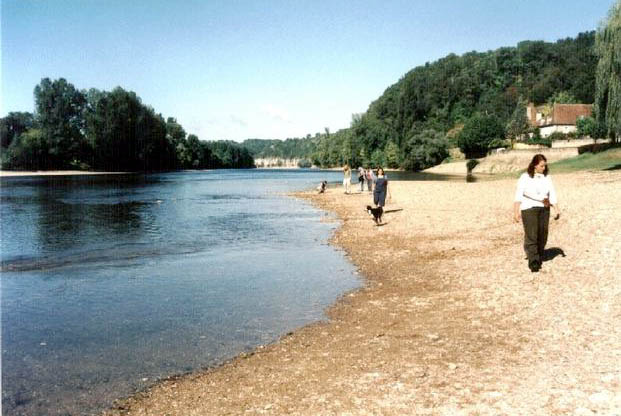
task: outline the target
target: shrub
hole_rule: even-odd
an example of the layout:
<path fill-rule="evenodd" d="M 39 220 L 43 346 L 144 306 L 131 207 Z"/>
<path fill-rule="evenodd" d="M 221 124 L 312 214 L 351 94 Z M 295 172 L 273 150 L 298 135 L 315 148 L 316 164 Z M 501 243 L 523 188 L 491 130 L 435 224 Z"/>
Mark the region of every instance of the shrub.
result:
<path fill-rule="evenodd" d="M 2 169 L 9 169 L 45 170 L 49 168 L 48 164 L 49 160 L 48 156 L 49 152 L 49 147 L 41 130 L 39 129 L 30 129 L 13 141 L 7 150 L 3 152 L 2 159 Z"/>
<path fill-rule="evenodd" d="M 486 115 L 476 114 L 466 122 L 458 137 L 458 145 L 461 151 L 466 154 L 466 157 L 471 157 L 484 156 L 487 152 L 492 141 L 496 139 L 501 140 L 505 137 L 505 132 L 504 127 L 496 117 L 492 115 Z"/>
<path fill-rule="evenodd" d="M 443 133 L 430 129 L 418 133 L 413 134 L 409 139 L 406 145 L 406 149 L 402 166 L 404 169 L 418 171 L 440 164 L 449 155 L 448 150 L 448 141 Z"/>
<path fill-rule="evenodd" d="M 568 138 L 566 134 L 561 132 L 554 132 L 548 136 L 547 139 L 549 139 L 552 143 L 552 141 L 563 140 L 567 140 L 567 138 Z"/>
<path fill-rule="evenodd" d="M 577 132 L 576 132 L 578 136 L 584 136 L 595 137 L 597 132 L 597 123 L 593 117 L 580 117 L 576 122 Z"/>
<path fill-rule="evenodd" d="M 466 165 L 468 173 L 472 172 L 472 171 L 480 162 L 476 159 L 469 159 Z"/>
<path fill-rule="evenodd" d="M 489 143 L 488 148 L 489 149 L 503 148 L 510 147 L 510 141 L 498 138 L 497 138 L 495 139 L 494 139 Z"/>
<path fill-rule="evenodd" d="M 524 143 L 530 145 L 542 145 L 547 147 L 551 147 L 552 145 L 552 141 L 549 137 L 543 138 L 540 136 L 533 136 L 525 141 Z"/>

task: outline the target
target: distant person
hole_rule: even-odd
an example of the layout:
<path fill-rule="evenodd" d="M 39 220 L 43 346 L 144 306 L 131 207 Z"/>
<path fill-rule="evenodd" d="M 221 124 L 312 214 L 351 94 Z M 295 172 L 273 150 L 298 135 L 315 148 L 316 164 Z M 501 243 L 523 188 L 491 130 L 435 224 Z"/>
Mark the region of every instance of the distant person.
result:
<path fill-rule="evenodd" d="M 323 180 L 325 181 L 321 181 L 317 188 L 318 193 L 320 194 L 325 192 L 327 185 L 327 181 Z"/>
<path fill-rule="evenodd" d="M 377 177 L 375 180 L 375 187 L 373 193 L 374 199 L 374 203 L 376 207 L 384 207 L 385 205 L 386 196 L 388 192 L 388 181 L 385 175 L 383 168 L 379 167 Z"/>
<path fill-rule="evenodd" d="M 343 183 L 345 190 L 345 194 L 349 194 L 351 190 L 351 169 L 348 164 L 346 164 L 343 169 L 344 176 Z"/>
<path fill-rule="evenodd" d="M 538 272 L 541 268 L 544 250 L 547 241 L 550 215 L 550 207 L 554 208 L 556 214 L 555 219 L 560 218 L 560 211 L 557 201 L 557 196 L 551 179 L 548 175 L 547 159 L 541 154 L 537 154 L 532 159 L 528 167 L 527 172 L 522 174 L 518 181 L 514 201 L 514 219 L 516 223 L 522 220 L 524 231 L 524 249 L 527 256 L 529 269 L 533 272 Z"/>
<path fill-rule="evenodd" d="M 368 192 L 372 192 L 373 188 L 373 185 L 375 181 L 376 177 L 372 169 L 371 168 L 367 168 L 366 173 L 367 186 Z"/>
<path fill-rule="evenodd" d="M 358 169 L 358 175 L 359 173 L 358 179 L 360 187 L 360 192 L 363 192 L 364 190 L 364 185 L 365 181 L 366 173 L 365 169 L 361 166 Z"/>

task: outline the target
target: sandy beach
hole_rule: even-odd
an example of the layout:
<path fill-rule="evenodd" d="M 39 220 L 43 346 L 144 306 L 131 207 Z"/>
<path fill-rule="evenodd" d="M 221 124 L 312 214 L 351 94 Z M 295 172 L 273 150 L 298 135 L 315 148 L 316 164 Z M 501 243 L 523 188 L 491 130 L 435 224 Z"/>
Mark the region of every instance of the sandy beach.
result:
<path fill-rule="evenodd" d="M 602 172 L 583 172 L 553 176 L 563 214 L 559 220 L 551 222 L 547 258 L 540 273 L 529 272 L 522 249 L 523 227 L 512 221 L 512 201 L 516 179 L 478 182 L 390 182 L 392 200 L 387 203 L 384 226 L 376 227 L 363 208 L 372 199 L 368 193 L 344 195 L 341 188 L 329 188 L 326 194 L 303 193 L 296 196 L 336 214 L 342 224 L 330 242 L 346 251 L 348 258 L 358 267 L 365 284 L 361 290 L 347 294 L 328 311 L 329 320 L 306 327 L 214 369 L 163 381 L 149 390 L 122 401 L 108 415 L 475 415 L 621 415 L 621 239 L 617 236 L 621 227 L 621 170 Z"/>

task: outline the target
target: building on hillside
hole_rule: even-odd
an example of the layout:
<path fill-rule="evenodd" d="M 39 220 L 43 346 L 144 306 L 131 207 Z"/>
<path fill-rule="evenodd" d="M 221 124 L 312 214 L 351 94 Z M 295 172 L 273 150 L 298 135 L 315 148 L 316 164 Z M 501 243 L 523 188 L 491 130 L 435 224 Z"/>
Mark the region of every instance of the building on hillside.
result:
<path fill-rule="evenodd" d="M 527 108 L 527 117 L 530 123 L 534 127 L 539 127 L 541 136 L 546 137 L 555 132 L 568 133 L 576 131 L 576 121 L 581 118 L 590 117 L 592 113 L 592 104 L 554 104 L 551 110 L 547 105 L 536 107 L 530 102 Z"/>

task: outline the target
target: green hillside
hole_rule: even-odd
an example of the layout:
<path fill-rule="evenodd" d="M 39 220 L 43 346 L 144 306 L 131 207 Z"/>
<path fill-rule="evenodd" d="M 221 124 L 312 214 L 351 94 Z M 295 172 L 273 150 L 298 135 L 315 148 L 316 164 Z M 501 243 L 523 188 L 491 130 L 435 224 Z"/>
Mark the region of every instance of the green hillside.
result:
<path fill-rule="evenodd" d="M 331 133 L 318 134 L 313 138 L 287 139 L 295 142 L 296 157 L 309 158 L 317 165 L 324 167 L 343 165 L 378 165 L 416 169 L 423 168 L 440 162 L 446 155 L 439 150 L 452 140 L 455 145 L 456 134 L 471 117 L 482 114 L 504 128 L 514 112 L 527 102 L 538 104 L 557 102 L 574 103 L 593 103 L 594 98 L 597 57 L 594 50 L 595 32 L 586 32 L 574 38 L 561 39 L 556 42 L 524 41 L 513 47 L 505 47 L 485 52 L 470 52 L 459 56 L 451 54 L 437 61 L 416 67 L 407 73 L 373 102 L 365 113 L 354 115 L 350 128 Z M 259 152 L 251 151 L 254 155 L 282 157 L 284 148 L 276 141 L 270 141 L 269 145 L 261 147 L 255 142 L 250 143 Z"/>

